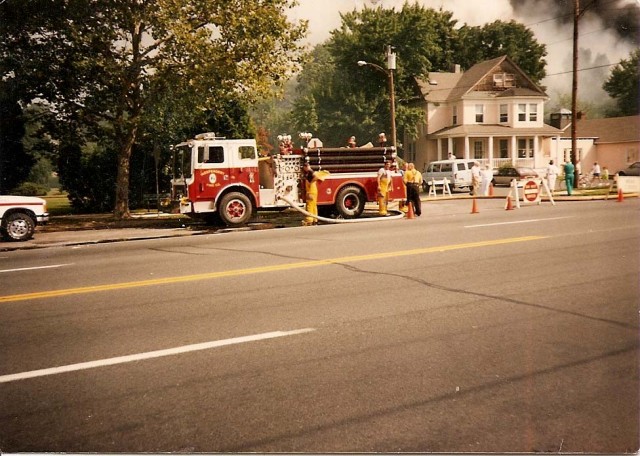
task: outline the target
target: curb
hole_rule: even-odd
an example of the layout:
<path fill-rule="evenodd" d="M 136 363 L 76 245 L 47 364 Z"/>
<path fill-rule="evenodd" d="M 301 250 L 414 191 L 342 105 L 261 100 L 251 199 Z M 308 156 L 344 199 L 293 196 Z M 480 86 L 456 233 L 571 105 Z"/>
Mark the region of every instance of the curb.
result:
<path fill-rule="evenodd" d="M 131 232 L 127 234 L 120 230 L 104 228 L 106 229 L 79 230 L 84 233 L 93 233 L 93 235 L 87 234 L 85 239 L 51 239 L 43 242 L 42 238 L 50 234 L 54 236 L 58 233 L 66 233 L 68 238 L 74 235 L 68 231 L 53 231 L 46 233 L 37 233 L 35 238 L 25 242 L 14 243 L 10 242 L 0 243 L 0 252 L 6 252 L 22 250 L 32 250 L 53 247 L 68 247 L 132 241 L 172 238 L 208 234 L 213 232 L 206 230 L 192 230 L 178 228 L 162 233 L 139 233 Z M 554 202 L 572 202 L 602 200 L 616 200 L 616 195 L 576 196 L 559 195 L 554 197 Z M 426 203 L 473 199 L 475 197 L 467 194 L 461 194 L 452 196 L 430 197 L 422 196 L 421 201 Z M 215 233 L 222 233 L 252 230 L 256 228 L 246 227 L 237 228 L 223 228 Z M 480 200 L 504 200 L 506 196 L 475 196 Z M 624 198 L 640 198 L 640 193 L 625 193 Z M 543 197 L 540 201 L 549 202 L 548 197 Z M 130 230 L 146 230 L 143 228 L 133 228 Z"/>
<path fill-rule="evenodd" d="M 36 239 L 20 243 L 7 243 L 0 246 L 0 252 L 5 252 L 21 250 L 31 250 L 55 247 L 64 247 L 101 244 L 130 241 L 135 241 L 157 239 L 161 239 L 199 235 L 210 233 L 206 231 L 185 231 L 185 232 L 169 234 L 153 234 L 128 236 L 118 235 L 103 239 L 72 240 L 64 241 L 57 241 L 41 243 Z M 109 230 L 91 230 L 103 232 Z"/>

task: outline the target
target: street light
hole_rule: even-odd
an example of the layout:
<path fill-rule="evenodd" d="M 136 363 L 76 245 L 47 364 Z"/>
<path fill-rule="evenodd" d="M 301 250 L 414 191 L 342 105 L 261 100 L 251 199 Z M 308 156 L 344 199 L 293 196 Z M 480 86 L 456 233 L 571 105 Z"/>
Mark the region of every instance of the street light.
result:
<path fill-rule="evenodd" d="M 397 147 L 396 129 L 395 110 L 395 100 L 394 81 L 393 72 L 396 68 L 396 55 L 392 46 L 387 46 L 386 52 L 387 62 L 387 70 L 374 63 L 370 63 L 365 61 L 359 61 L 356 63 L 360 66 L 370 66 L 387 75 L 389 87 L 390 108 L 391 124 L 391 134 L 392 146 Z"/>

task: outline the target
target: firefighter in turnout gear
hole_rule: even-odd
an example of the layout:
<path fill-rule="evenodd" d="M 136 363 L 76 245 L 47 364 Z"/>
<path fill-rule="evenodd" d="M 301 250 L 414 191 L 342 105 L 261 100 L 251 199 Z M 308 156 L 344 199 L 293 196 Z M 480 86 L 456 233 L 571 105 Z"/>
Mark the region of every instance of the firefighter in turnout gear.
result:
<path fill-rule="evenodd" d="M 318 200 L 318 190 L 317 183 L 325 180 L 330 173 L 327 171 L 314 171 L 309 163 L 307 161 L 303 166 L 303 177 L 305 184 L 306 206 L 306 211 L 316 216 L 307 216 L 303 222 L 303 225 L 307 226 L 311 225 L 315 225 L 319 222 L 317 218 L 318 212 L 317 202 Z"/>
<path fill-rule="evenodd" d="M 388 215 L 387 207 L 388 201 L 388 195 L 391 190 L 392 180 L 391 161 L 386 161 L 383 168 L 379 169 L 377 178 L 378 184 L 377 190 L 378 194 L 379 215 L 384 216 Z"/>
<path fill-rule="evenodd" d="M 421 216 L 421 211 L 420 188 L 422 184 L 422 175 L 415 167 L 413 163 L 409 163 L 407 167 L 407 171 L 404 173 L 403 180 L 407 188 L 407 200 L 406 204 L 412 204 L 416 216 Z"/>
<path fill-rule="evenodd" d="M 317 189 L 318 176 L 309 163 L 305 163 L 303 167 L 303 176 L 305 184 L 306 207 L 306 211 L 316 216 L 318 215 L 317 201 L 318 195 L 318 187 Z M 317 218 L 308 215 L 302 223 L 307 226 L 317 224 Z"/>

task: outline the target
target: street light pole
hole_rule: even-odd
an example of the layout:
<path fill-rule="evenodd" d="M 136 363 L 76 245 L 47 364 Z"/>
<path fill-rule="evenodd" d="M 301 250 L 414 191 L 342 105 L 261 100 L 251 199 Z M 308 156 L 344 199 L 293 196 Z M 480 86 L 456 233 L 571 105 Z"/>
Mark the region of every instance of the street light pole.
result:
<path fill-rule="evenodd" d="M 397 143 L 395 105 L 395 98 L 394 79 L 393 72 L 396 68 L 396 55 L 393 47 L 389 45 L 386 50 L 387 64 L 387 70 L 376 64 L 364 61 L 359 61 L 356 63 L 360 66 L 370 66 L 383 73 L 387 76 L 389 88 L 391 131 L 391 136 L 392 146 L 397 147 Z"/>
<path fill-rule="evenodd" d="M 394 78 L 393 74 L 396 67 L 396 55 L 391 46 L 387 46 L 387 67 L 389 78 L 390 107 L 391 125 L 391 129 L 392 145 L 397 148 L 396 126 L 395 105 L 395 99 Z"/>

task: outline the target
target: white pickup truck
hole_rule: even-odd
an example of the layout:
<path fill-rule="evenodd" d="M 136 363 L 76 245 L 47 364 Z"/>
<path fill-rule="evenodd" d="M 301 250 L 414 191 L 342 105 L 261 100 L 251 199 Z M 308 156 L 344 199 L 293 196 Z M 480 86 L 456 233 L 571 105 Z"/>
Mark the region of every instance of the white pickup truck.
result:
<path fill-rule="evenodd" d="M 10 241 L 25 241 L 32 238 L 37 224 L 45 224 L 49 219 L 49 215 L 47 211 L 47 204 L 44 199 L 35 197 L 0 195 L 0 233 L 3 239 Z"/>

